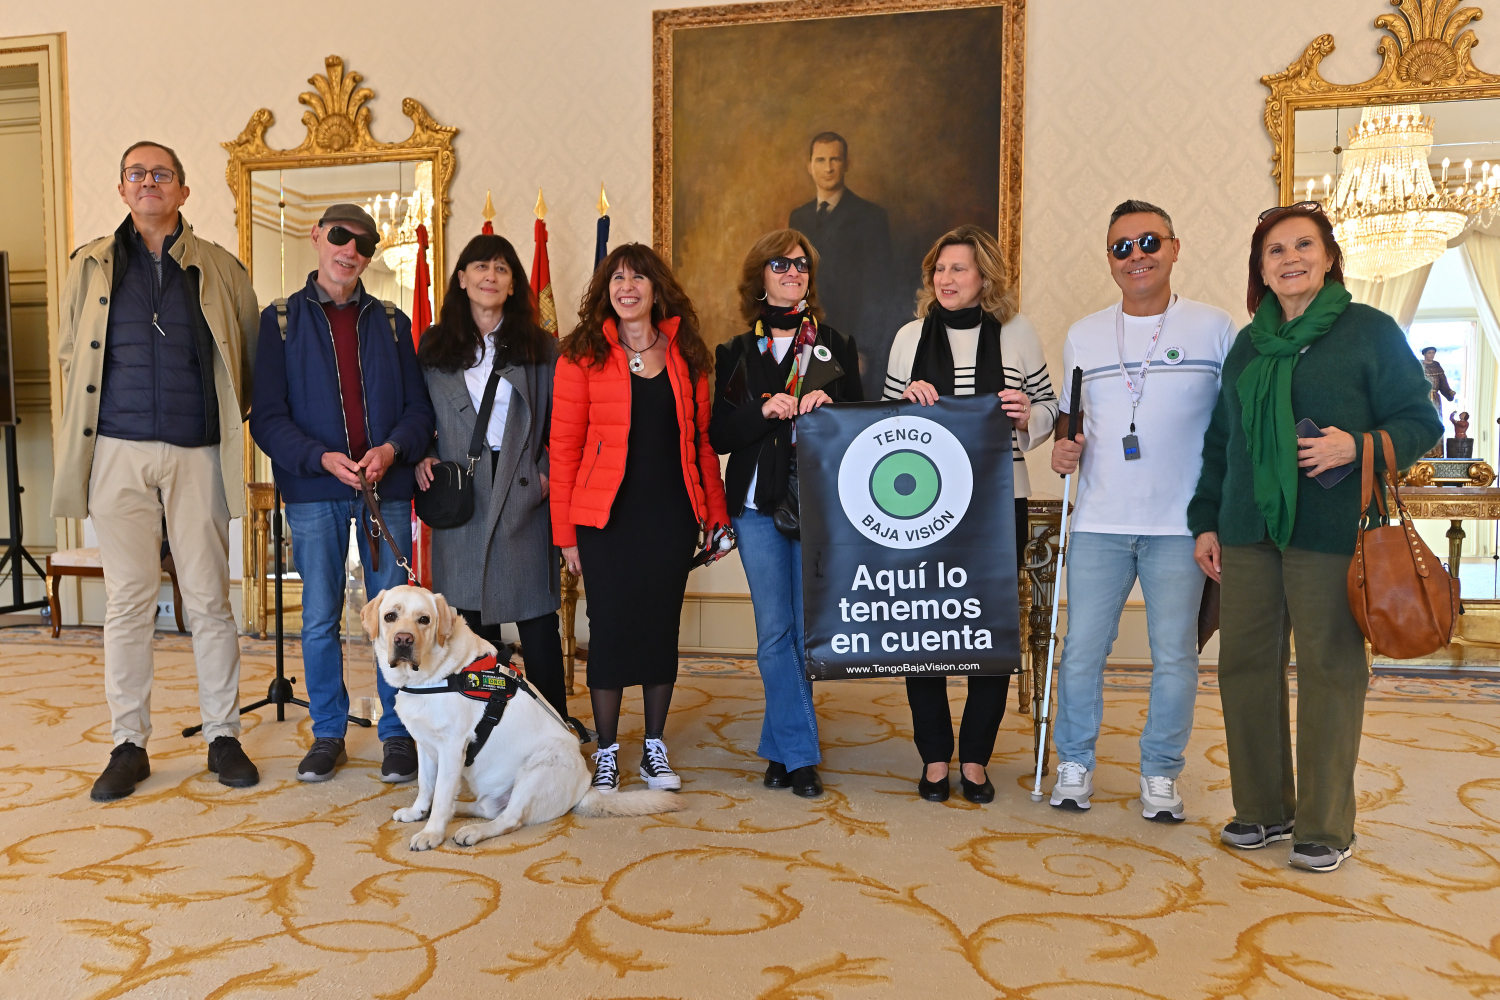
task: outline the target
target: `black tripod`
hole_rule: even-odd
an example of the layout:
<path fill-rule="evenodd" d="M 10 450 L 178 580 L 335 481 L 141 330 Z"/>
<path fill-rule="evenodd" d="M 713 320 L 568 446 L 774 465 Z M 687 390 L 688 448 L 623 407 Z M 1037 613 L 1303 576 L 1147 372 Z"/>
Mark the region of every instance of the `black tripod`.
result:
<path fill-rule="evenodd" d="M 281 505 L 279 485 L 273 485 L 272 531 L 275 569 L 274 597 L 275 601 L 275 676 L 269 685 L 267 697 L 239 709 L 241 715 L 272 705 L 276 707 L 276 721 L 285 721 L 285 705 L 291 704 L 310 709 L 308 701 L 295 697 L 294 687 L 295 678 L 286 678 L 284 667 L 283 556 Z M 372 726 L 371 720 L 349 714 L 348 720 L 363 727 Z M 203 729 L 201 724 L 183 730 L 183 737 L 195 735 Z"/>
<path fill-rule="evenodd" d="M 6 460 L 8 515 L 11 535 L 0 540 L 5 552 L 0 557 L 0 576 L 8 570 L 11 578 L 12 603 L 0 607 L 0 615 L 28 609 L 49 606 L 46 597 L 31 601 L 25 601 L 23 571 L 27 563 L 45 584 L 46 576 L 43 570 L 23 546 L 23 527 L 21 505 L 22 488 L 19 482 L 18 462 L 15 425 L 7 424 L 4 428 Z"/>

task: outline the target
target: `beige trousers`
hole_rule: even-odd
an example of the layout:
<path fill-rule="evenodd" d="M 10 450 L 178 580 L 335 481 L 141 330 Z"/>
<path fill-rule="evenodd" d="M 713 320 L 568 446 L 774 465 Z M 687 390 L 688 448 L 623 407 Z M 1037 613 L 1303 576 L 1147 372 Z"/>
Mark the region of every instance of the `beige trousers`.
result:
<path fill-rule="evenodd" d="M 132 742 L 144 748 L 151 733 L 150 700 L 154 671 L 152 642 L 161 580 L 160 554 L 162 513 L 165 517 L 197 669 L 203 736 L 209 742 L 219 736 L 238 736 L 241 729 L 238 712 L 240 664 L 237 627 L 229 602 L 228 513 L 217 446 L 186 448 L 159 442 L 130 441 L 100 436 L 96 446 L 90 480 L 90 515 L 100 546 L 107 601 L 104 631 L 106 697 L 111 711 L 113 744 Z"/>

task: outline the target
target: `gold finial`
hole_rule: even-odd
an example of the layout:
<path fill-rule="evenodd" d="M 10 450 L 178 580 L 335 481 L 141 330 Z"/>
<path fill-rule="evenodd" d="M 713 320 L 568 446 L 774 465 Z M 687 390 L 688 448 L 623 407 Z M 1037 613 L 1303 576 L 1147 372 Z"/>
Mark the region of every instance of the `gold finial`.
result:
<path fill-rule="evenodd" d="M 547 207 L 542 194 L 542 190 L 539 186 L 538 192 L 538 196 L 534 210 L 535 214 L 538 219 L 544 219 L 547 212 Z"/>
<path fill-rule="evenodd" d="M 604 184 L 601 181 L 601 187 L 598 205 L 598 210 L 601 217 L 608 214 L 609 204 L 605 192 Z"/>
<path fill-rule="evenodd" d="M 491 192 L 487 190 L 486 195 L 486 199 L 482 213 L 482 217 L 487 221 L 492 221 L 496 214 L 492 201 Z"/>

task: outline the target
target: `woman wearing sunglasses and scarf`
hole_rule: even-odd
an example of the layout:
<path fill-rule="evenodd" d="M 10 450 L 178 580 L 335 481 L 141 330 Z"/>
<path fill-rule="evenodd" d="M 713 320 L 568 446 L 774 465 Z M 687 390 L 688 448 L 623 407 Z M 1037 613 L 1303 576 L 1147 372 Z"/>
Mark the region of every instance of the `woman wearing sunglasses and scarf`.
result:
<path fill-rule="evenodd" d="M 979 226 L 964 225 L 937 240 L 922 262 L 923 285 L 917 300 L 917 319 L 903 326 L 895 336 L 888 364 L 884 396 L 932 405 L 943 395 L 997 394 L 1013 424 L 1014 482 L 1017 556 L 1020 560 L 1026 535 L 1028 480 L 1023 454 L 1048 438 L 1059 411 L 1040 343 L 1030 322 L 1017 309 L 1015 293 L 996 240 Z M 1003 676 L 971 676 L 958 742 L 963 797 L 972 802 L 989 803 L 996 793 L 986 773 L 1004 711 L 1010 678 Z M 906 683 L 916 745 L 926 769 L 917 786 L 922 799 L 945 802 L 950 795 L 949 770 L 954 744 L 945 677 L 907 677 Z"/>
<path fill-rule="evenodd" d="M 816 291 L 817 253 L 803 234 L 786 228 L 765 235 L 751 248 L 744 262 L 739 290 L 740 312 L 751 329 L 717 348 L 717 389 L 709 435 L 716 452 L 730 455 L 726 477 L 726 497 L 752 596 L 757 630 L 757 658 L 767 699 L 758 754 L 768 761 L 763 784 L 770 788 L 790 788 L 801 797 L 817 797 L 823 789 L 815 767 L 821 761 L 815 712 L 805 668 L 794 417 L 829 402 L 862 401 L 857 349 L 851 339 L 820 322 Z"/>

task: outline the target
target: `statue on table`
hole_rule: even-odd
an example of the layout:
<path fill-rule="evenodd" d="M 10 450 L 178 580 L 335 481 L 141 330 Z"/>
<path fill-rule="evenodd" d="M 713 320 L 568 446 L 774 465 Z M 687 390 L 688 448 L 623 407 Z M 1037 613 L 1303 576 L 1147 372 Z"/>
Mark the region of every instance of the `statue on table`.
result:
<path fill-rule="evenodd" d="M 1470 424 L 1470 414 L 1466 411 L 1460 412 L 1456 411 L 1448 418 L 1454 429 L 1454 437 L 1448 438 L 1446 442 L 1446 457 L 1452 459 L 1473 459 L 1474 441 L 1466 435 Z"/>
<path fill-rule="evenodd" d="M 1440 417 L 1442 416 L 1442 397 L 1452 402 L 1456 397 L 1456 393 L 1449 384 L 1444 370 L 1441 364 L 1435 360 L 1437 349 L 1430 346 L 1422 349 L 1421 354 L 1423 361 L 1424 374 L 1430 383 L 1430 398 Z M 1444 458 L 1444 446 L 1441 440 L 1423 457 L 1428 458 Z"/>
<path fill-rule="evenodd" d="M 1452 424 L 1454 428 L 1454 439 L 1464 439 L 1468 438 L 1467 431 L 1470 425 L 1470 414 L 1466 411 L 1453 413 L 1449 416 L 1449 420 Z"/>

